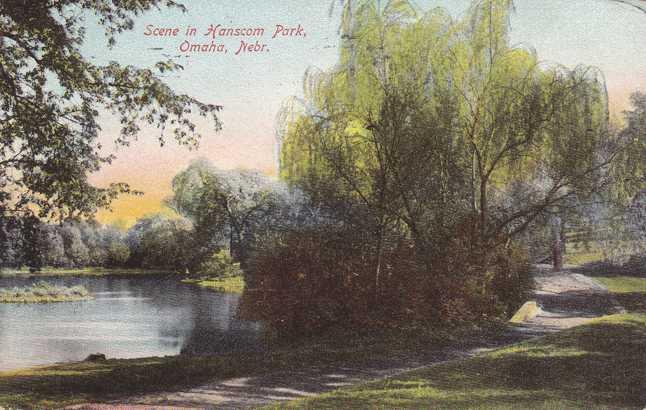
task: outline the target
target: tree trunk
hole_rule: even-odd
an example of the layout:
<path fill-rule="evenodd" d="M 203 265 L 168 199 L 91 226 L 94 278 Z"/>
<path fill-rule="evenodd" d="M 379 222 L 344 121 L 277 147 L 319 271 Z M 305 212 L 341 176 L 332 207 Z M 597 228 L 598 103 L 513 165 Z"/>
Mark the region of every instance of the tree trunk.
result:
<path fill-rule="evenodd" d="M 235 261 L 240 262 L 240 258 L 242 257 L 241 253 L 241 235 L 238 229 L 232 227 L 230 234 L 230 255 Z"/>
<path fill-rule="evenodd" d="M 560 272 L 563 268 L 563 255 L 560 240 L 556 240 L 552 246 L 552 250 L 553 272 Z"/>
<path fill-rule="evenodd" d="M 487 186 L 487 181 L 483 179 L 480 185 L 480 230 L 481 242 L 484 242 L 486 232 L 486 228 L 488 215 L 488 209 Z"/>
<path fill-rule="evenodd" d="M 472 240 L 470 242 L 471 252 L 473 253 L 477 246 L 476 242 L 476 238 L 478 227 L 478 212 L 476 194 L 476 160 L 475 149 L 472 153 L 472 159 L 470 180 L 471 196 L 471 209 L 472 213 L 471 230 L 471 236 Z"/>
<path fill-rule="evenodd" d="M 564 244 L 562 241 L 562 219 L 557 216 L 553 218 L 552 231 L 552 243 L 551 247 L 552 257 L 553 271 L 556 272 L 563 270 L 563 252 Z"/>
<path fill-rule="evenodd" d="M 561 250 L 564 260 L 566 253 L 566 238 L 565 225 L 566 225 L 563 221 L 564 218 L 561 218 L 560 234 Z"/>
<path fill-rule="evenodd" d="M 377 264 L 376 268 L 375 277 L 374 303 L 375 307 L 379 300 L 380 290 L 380 275 L 382 259 L 383 237 L 383 230 L 380 226 L 379 230 L 379 234 L 377 248 Z"/>

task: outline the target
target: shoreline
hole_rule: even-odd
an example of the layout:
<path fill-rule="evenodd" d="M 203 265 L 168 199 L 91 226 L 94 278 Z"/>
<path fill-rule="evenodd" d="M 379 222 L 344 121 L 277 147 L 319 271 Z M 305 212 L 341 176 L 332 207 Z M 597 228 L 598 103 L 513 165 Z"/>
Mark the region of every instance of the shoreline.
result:
<path fill-rule="evenodd" d="M 7 277 L 92 277 L 115 276 L 137 276 L 173 275 L 177 275 L 173 271 L 153 269 L 129 268 L 93 268 L 45 268 L 36 272 L 31 272 L 27 269 L 0 269 L 0 278 Z"/>
<path fill-rule="evenodd" d="M 408 368 L 410 363 L 420 361 L 427 362 L 452 354 L 458 346 L 470 345 L 478 346 L 485 340 L 492 342 L 500 336 L 501 329 L 496 325 L 483 323 L 481 328 L 469 327 L 439 330 L 410 328 L 405 332 L 408 336 L 402 342 L 400 330 L 384 330 L 378 334 L 359 333 L 350 329 L 340 330 L 318 337 L 301 339 L 296 343 L 286 342 L 275 345 L 263 352 L 234 352 L 203 356 L 181 355 L 128 359 L 108 358 L 108 360 L 95 362 L 85 361 L 69 362 L 0 371 L 0 406 L 24 408 L 58 408 L 92 402 L 110 403 L 189 389 L 217 380 L 221 381 L 237 377 L 262 377 L 273 372 L 291 372 L 301 368 L 336 366 L 351 363 L 359 369 L 379 368 L 385 370 L 404 367 Z"/>
<path fill-rule="evenodd" d="M 244 278 L 241 276 L 233 276 L 235 277 L 215 278 L 201 278 L 199 279 L 185 278 L 181 280 L 182 283 L 195 285 L 205 289 L 208 289 L 217 292 L 225 293 L 242 294 L 245 288 Z"/>
<path fill-rule="evenodd" d="M 69 297 L 65 296 L 41 297 L 32 297 L 34 298 L 27 297 L 5 298 L 0 295 L 0 304 L 41 304 L 75 302 L 94 300 L 94 296 L 79 296 Z"/>

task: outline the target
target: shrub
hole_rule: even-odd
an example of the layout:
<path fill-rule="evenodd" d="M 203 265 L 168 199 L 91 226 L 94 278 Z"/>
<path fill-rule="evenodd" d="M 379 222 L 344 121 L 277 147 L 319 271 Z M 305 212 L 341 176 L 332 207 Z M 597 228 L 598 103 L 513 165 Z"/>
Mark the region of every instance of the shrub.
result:
<path fill-rule="evenodd" d="M 367 291 L 365 264 L 358 249 L 353 249 L 353 241 L 346 235 L 330 229 L 305 229 L 285 233 L 257 252 L 249 267 L 255 286 L 253 290 L 245 292 L 244 313 L 248 316 L 267 321 L 279 334 L 309 334 L 341 322 L 351 323 L 365 318 Z"/>
<path fill-rule="evenodd" d="M 201 276 L 218 277 L 226 277 L 241 276 L 242 272 L 240 268 L 240 263 L 235 262 L 227 249 L 223 249 L 217 252 L 216 252 L 200 264 L 197 269 L 197 274 Z"/>
<path fill-rule="evenodd" d="M 518 308 L 528 300 L 530 295 L 530 291 L 534 288 L 533 278 L 531 274 L 528 252 L 523 248 L 515 246 L 499 249 L 494 253 L 493 274 L 489 286 L 489 292 L 495 298 L 494 305 L 496 315 L 506 318 L 510 318 Z"/>
<path fill-rule="evenodd" d="M 91 296 L 87 289 L 82 286 L 75 286 L 71 287 L 57 286 L 44 281 L 40 281 L 30 286 L 10 289 L 0 289 L 0 303 L 39 303 L 54 302 L 75 301 L 89 299 Z"/>
<path fill-rule="evenodd" d="M 127 262 L 130 256 L 130 249 L 125 243 L 121 242 L 113 242 L 108 245 L 107 250 L 106 266 L 111 267 L 115 267 L 124 266 Z"/>
<path fill-rule="evenodd" d="M 448 241 L 429 258 L 417 249 L 412 241 L 404 238 L 389 241 L 382 254 L 382 261 L 378 280 L 376 274 L 376 255 L 367 238 L 369 233 L 330 228 L 317 227 L 284 232 L 256 253 L 248 270 L 253 279 L 254 288 L 245 290 L 243 312 L 247 317 L 267 321 L 279 335 L 307 335 L 338 326 L 385 327 L 396 326 L 402 323 L 421 322 L 431 324 L 443 324 L 461 321 L 473 321 L 494 317 L 509 318 L 517 307 L 523 303 L 532 284 L 526 252 L 519 247 L 503 246 L 473 256 L 468 238 L 456 233 L 454 240 Z"/>

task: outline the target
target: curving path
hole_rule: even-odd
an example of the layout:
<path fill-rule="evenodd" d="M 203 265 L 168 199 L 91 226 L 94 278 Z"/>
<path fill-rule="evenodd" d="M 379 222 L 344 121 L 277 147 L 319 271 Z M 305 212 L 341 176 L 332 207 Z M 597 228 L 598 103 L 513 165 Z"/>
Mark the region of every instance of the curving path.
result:
<path fill-rule="evenodd" d="M 549 332 L 558 331 L 587 323 L 595 318 L 605 315 L 625 312 L 612 295 L 604 286 L 587 276 L 566 270 L 559 272 L 551 272 L 548 266 L 539 265 L 535 275 L 536 289 L 533 296 L 541 309 L 536 317 L 526 321 L 517 327 L 518 331 L 539 335 Z"/>
<path fill-rule="evenodd" d="M 597 317 L 623 311 L 606 288 L 587 276 L 567 271 L 552 273 L 548 266 L 538 265 L 535 272 L 536 287 L 534 297 L 540 308 L 536 316 L 510 328 L 509 332 L 491 340 L 480 340 L 478 346 L 462 346 L 421 354 L 412 351 L 409 357 L 392 358 L 356 367 L 350 363 L 346 366 L 312 367 L 299 368 L 297 363 L 294 370 L 269 372 L 262 375 L 214 381 L 201 386 L 182 391 L 159 393 L 133 397 L 118 404 L 88 404 L 70 407 L 74 409 L 99 410 L 114 409 L 138 409 L 142 410 L 167 409 L 205 408 L 210 409 L 247 408 L 314 395 L 341 387 L 392 376 L 407 371 L 475 354 L 517 342 L 524 339 L 584 324 Z"/>

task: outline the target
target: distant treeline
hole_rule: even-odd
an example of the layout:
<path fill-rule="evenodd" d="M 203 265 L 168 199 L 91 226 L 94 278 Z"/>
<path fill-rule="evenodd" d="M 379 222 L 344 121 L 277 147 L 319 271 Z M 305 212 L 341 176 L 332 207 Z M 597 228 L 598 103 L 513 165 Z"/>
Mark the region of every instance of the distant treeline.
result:
<path fill-rule="evenodd" d="M 246 266 L 256 250 L 280 231 L 296 224 L 315 224 L 318 220 L 317 211 L 309 207 L 301 191 L 288 189 L 286 184 L 271 179 L 255 171 L 222 171 L 203 161 L 196 161 L 173 179 L 174 194 L 166 204 L 178 213 L 175 217 L 156 215 L 143 217 L 127 230 L 89 220 L 70 219 L 55 223 L 44 221 L 33 215 L 11 216 L 0 209 L 0 267 L 16 269 L 26 267 L 36 270 L 46 267 L 62 268 L 121 267 L 159 269 L 193 275 L 226 276 L 239 271 L 239 264 Z"/>
<path fill-rule="evenodd" d="M 103 225 L 93 221 L 71 220 L 56 224 L 42 222 L 33 217 L 10 217 L 0 218 L 0 267 L 15 269 L 27 267 L 34 270 L 44 267 L 62 268 L 113 267 L 159 268 L 171 270 L 178 270 L 186 267 L 187 240 L 190 230 L 190 224 L 180 219 L 170 219 L 159 216 L 151 216 L 139 220 L 133 227 L 126 231 L 110 225 Z"/>
<path fill-rule="evenodd" d="M 28 267 L 36 270 L 44 266 L 62 268 L 70 268 L 94 266 L 105 266 L 110 267 L 125 266 L 130 257 L 130 250 L 126 242 L 124 232 L 114 227 L 101 225 L 95 222 L 75 221 L 69 221 L 59 224 L 50 224 L 42 222 L 35 217 L 28 216 L 24 217 L 10 217 L 0 218 L 0 266 L 4 268 L 16 268 Z"/>

